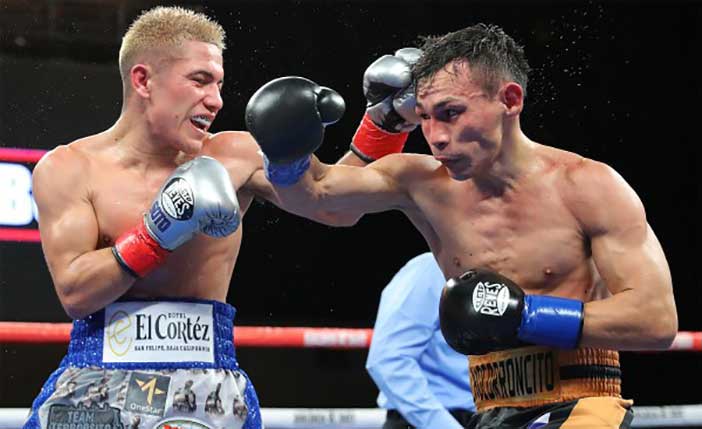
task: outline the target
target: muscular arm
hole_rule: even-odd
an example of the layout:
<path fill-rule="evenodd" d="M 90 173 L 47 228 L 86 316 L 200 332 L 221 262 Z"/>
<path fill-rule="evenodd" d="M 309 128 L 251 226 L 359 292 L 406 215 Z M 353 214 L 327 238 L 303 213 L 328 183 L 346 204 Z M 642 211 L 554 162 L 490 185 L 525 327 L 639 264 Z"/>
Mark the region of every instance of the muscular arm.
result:
<path fill-rule="evenodd" d="M 275 187 L 266 179 L 261 155 L 257 153 L 259 149 L 252 137 L 248 145 L 254 145 L 245 151 L 248 159 L 257 167 L 244 186 L 258 197 L 263 198 L 288 211 L 318 222 L 333 226 L 352 226 L 366 213 L 384 211 L 409 205 L 411 200 L 407 192 L 400 187 L 393 175 L 402 173 L 401 169 L 386 160 L 376 161 L 367 168 L 361 168 L 368 164 L 350 151 L 339 159 L 335 165 L 324 164 L 313 156 L 311 168 L 298 183 L 292 186 Z"/>
<path fill-rule="evenodd" d="M 93 208 L 89 200 L 89 191 L 84 179 L 88 161 L 73 149 L 66 147 L 60 147 L 44 157 L 33 172 L 33 192 L 38 207 L 42 246 L 57 294 L 67 314 L 72 318 L 81 318 L 104 307 L 124 294 L 136 280 L 120 267 L 109 248 L 95 250 L 98 239 L 98 224 Z"/>
<path fill-rule="evenodd" d="M 296 184 L 289 186 L 275 186 L 276 192 L 283 208 L 296 214 L 329 224 L 339 226 L 339 219 L 356 221 L 365 214 L 385 211 L 395 209 L 403 210 L 414 206 L 409 190 L 414 180 L 413 168 L 402 158 L 410 155 L 399 154 L 387 156 L 364 167 L 354 166 L 354 156 L 347 156 L 348 165 L 339 164 L 329 165 L 321 162 L 313 155 L 310 168 Z"/>
<path fill-rule="evenodd" d="M 619 175 L 604 164 L 588 161 L 572 174 L 572 184 L 580 189 L 571 203 L 573 210 L 591 241 L 592 254 L 595 264 L 612 296 L 605 299 L 586 303 L 581 345 L 625 350 L 640 349 L 665 349 L 669 347 L 677 331 L 677 316 L 672 287 L 672 281 L 667 261 L 658 239 L 647 222 L 643 205 L 637 195 Z"/>
<path fill-rule="evenodd" d="M 248 129 L 265 154 L 266 163 L 265 170 L 266 176 L 274 186 L 281 207 L 293 213 L 329 224 L 339 224 L 339 214 L 344 220 L 355 219 L 366 213 L 408 207 L 412 202 L 408 191 L 412 186 L 401 176 L 411 170 L 392 156 L 387 156 L 364 168 L 345 165 L 323 165 L 313 154 L 322 143 L 325 127 L 339 121 L 346 106 L 341 96 L 330 88 L 323 87 L 305 78 L 289 76 L 272 80 L 257 90 L 248 102 L 245 116 Z"/>

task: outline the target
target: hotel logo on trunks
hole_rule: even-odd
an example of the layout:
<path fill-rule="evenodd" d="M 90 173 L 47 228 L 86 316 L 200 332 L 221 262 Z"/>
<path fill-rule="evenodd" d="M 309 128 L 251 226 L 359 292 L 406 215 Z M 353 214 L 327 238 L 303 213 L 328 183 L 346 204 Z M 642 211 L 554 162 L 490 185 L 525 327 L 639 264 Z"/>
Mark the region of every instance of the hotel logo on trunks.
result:
<path fill-rule="evenodd" d="M 121 422 L 119 408 L 109 407 L 106 403 L 100 406 L 96 404 L 86 407 L 81 403 L 76 406 L 55 404 L 50 406 L 46 429 L 124 429 L 124 425 Z"/>
<path fill-rule="evenodd" d="M 170 381 L 170 377 L 153 374 L 149 374 L 137 372 L 132 372 L 129 381 L 124 410 L 139 414 L 147 414 L 162 417 L 164 414 Z"/>
<path fill-rule="evenodd" d="M 211 304 L 176 302 L 118 302 L 110 305 L 105 309 L 105 323 L 103 343 L 103 362 L 188 362 L 192 361 L 214 363 L 213 309 Z"/>
<path fill-rule="evenodd" d="M 502 316 L 508 306 L 510 297 L 509 289 L 504 285 L 500 283 L 495 283 L 479 282 L 473 291 L 472 304 L 475 311 L 481 314 L 493 316 Z"/>
<path fill-rule="evenodd" d="M 522 401 L 538 399 L 546 399 L 557 396 L 560 390 L 560 383 L 559 370 L 556 360 L 555 351 L 541 347 L 519 348 L 518 351 L 505 351 L 482 356 L 471 356 L 470 369 L 471 384 L 476 402 L 483 401 L 496 401 L 507 400 L 515 405 Z"/>

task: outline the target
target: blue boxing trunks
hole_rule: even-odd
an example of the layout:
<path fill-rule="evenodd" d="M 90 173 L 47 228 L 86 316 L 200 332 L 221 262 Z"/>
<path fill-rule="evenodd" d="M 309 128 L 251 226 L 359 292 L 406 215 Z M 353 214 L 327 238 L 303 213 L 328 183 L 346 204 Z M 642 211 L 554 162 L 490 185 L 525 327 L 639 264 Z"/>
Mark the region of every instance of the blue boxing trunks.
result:
<path fill-rule="evenodd" d="M 161 300 L 157 301 L 118 301 L 85 318 L 74 321 L 68 352 L 58 368 L 48 379 L 32 406 L 32 412 L 24 428 L 30 429 L 261 429 L 262 425 L 258 400 L 253 386 L 236 361 L 233 340 L 233 324 L 235 309 L 230 305 L 216 301 L 194 300 Z"/>

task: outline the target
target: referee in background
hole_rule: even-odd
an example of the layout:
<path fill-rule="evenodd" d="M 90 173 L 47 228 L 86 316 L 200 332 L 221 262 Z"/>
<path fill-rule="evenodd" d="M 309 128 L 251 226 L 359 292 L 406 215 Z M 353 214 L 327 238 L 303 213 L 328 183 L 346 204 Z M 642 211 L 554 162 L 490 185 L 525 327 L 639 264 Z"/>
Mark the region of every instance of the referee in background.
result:
<path fill-rule="evenodd" d="M 467 357 L 456 352 L 447 344 L 440 330 L 438 313 L 440 296 L 445 283 L 445 279 L 432 254 L 424 253 L 410 260 L 393 278 L 382 292 L 371 344 L 366 364 L 366 368 L 380 391 L 377 401 L 378 406 L 388 410 L 383 429 L 464 429 L 475 411 L 475 407 L 470 387 Z"/>

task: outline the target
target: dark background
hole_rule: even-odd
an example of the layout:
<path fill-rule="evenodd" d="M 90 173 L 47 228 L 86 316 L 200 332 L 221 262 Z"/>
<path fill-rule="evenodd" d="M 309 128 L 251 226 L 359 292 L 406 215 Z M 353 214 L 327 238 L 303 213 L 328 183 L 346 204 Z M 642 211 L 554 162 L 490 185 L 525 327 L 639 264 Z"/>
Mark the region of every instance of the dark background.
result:
<path fill-rule="evenodd" d="M 284 75 L 302 75 L 339 91 L 347 101 L 347 113 L 340 123 L 328 128 L 326 142 L 317 156 L 331 163 L 344 153 L 364 108 L 361 87 L 362 72 L 376 57 L 412 43 L 418 35 L 441 34 L 479 22 L 498 24 L 525 46 L 533 71 L 522 126 L 531 139 L 609 163 L 636 189 L 647 208 L 648 219 L 665 249 L 673 275 L 681 330 L 702 330 L 700 282 L 696 279 L 700 246 L 700 145 L 697 129 L 700 119 L 699 69 L 701 9 L 699 3 L 677 2 L 387 1 L 251 1 L 173 2 L 160 4 L 190 4 L 216 18 L 228 31 L 228 47 L 225 53 L 224 109 L 214 124 L 214 130 L 243 129 L 243 109 L 250 95 L 266 81 Z M 421 237 L 399 212 L 369 215 L 351 229 L 331 229 L 284 213 L 268 204 L 254 204 L 244 220 L 245 239 L 227 300 L 238 308 L 238 325 L 372 327 L 381 289 L 407 259 L 427 249 Z M 114 1 L 34 1 L 0 0 L 0 146 L 49 149 L 111 126 L 120 112 L 121 90 L 116 61 L 121 35 L 139 11 L 157 2 Z M 377 391 L 364 370 L 365 351 L 240 348 L 237 355 L 256 385 L 264 407 L 372 407 Z M 0 320 L 67 322 L 57 300 L 38 243 L 0 243 Z M 624 393 L 641 405 L 701 403 L 702 355 L 677 351 L 673 353 L 623 353 Z M 0 407 L 27 407 L 64 352 L 65 346 L 24 346 L 0 344 Z M 415 131 L 406 151 L 427 152 L 423 138 Z"/>

